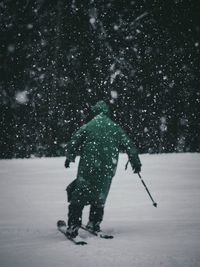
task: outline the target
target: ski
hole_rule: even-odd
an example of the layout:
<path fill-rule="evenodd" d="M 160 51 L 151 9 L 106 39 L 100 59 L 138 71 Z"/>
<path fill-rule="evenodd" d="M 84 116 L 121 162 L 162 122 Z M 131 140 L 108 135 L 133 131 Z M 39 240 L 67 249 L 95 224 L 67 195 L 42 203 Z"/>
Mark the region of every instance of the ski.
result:
<path fill-rule="evenodd" d="M 67 229 L 66 222 L 62 220 L 59 220 L 57 223 L 57 229 L 63 234 L 64 234 L 65 237 L 76 245 L 87 245 L 87 241 L 86 243 L 84 240 L 82 240 L 80 236 L 78 236 L 74 238 L 72 238 L 66 234 Z"/>
<path fill-rule="evenodd" d="M 104 231 L 98 231 L 100 232 L 94 231 L 88 228 L 84 225 L 81 225 L 81 228 L 86 231 L 95 236 L 105 239 L 113 239 L 114 237 L 115 236 L 102 232 Z"/>

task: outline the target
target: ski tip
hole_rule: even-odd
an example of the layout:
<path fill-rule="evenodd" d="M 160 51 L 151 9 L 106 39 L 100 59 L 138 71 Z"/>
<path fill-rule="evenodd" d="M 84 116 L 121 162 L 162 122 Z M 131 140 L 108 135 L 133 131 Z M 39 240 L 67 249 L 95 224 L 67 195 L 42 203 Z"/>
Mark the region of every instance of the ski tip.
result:
<path fill-rule="evenodd" d="M 58 220 L 57 223 L 57 227 L 59 227 L 66 226 L 66 222 L 63 220 Z"/>

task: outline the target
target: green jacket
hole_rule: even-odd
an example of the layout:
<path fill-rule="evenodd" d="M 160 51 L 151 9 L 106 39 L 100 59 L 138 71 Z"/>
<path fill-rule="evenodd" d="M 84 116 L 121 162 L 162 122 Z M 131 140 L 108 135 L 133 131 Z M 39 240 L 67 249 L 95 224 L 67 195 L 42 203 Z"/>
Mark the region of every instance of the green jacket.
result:
<path fill-rule="evenodd" d="M 120 151 L 125 151 L 128 155 L 132 168 L 141 164 L 138 155 L 137 150 L 135 149 L 133 144 L 119 125 L 113 122 L 108 116 L 108 107 L 104 101 L 99 101 L 93 108 L 93 110 L 95 117 L 89 122 L 81 127 L 72 137 L 66 148 L 66 156 L 69 161 L 74 162 L 77 155 L 80 155 L 77 177 L 67 188 L 68 196 L 68 200 L 76 204 L 81 204 L 85 205 L 89 204 L 104 205 L 109 191 L 113 176 L 115 175 Z"/>

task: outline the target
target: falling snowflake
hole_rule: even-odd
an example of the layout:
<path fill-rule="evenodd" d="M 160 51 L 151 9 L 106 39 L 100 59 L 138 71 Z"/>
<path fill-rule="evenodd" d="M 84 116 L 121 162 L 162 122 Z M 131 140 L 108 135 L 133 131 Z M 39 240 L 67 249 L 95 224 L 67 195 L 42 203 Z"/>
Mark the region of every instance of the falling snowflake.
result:
<path fill-rule="evenodd" d="M 111 96 L 113 99 L 117 99 L 118 98 L 118 94 L 117 91 L 113 90 L 111 92 Z"/>
<path fill-rule="evenodd" d="M 21 104 L 25 104 L 29 101 L 28 96 L 28 92 L 26 91 L 20 91 L 22 92 L 17 92 L 15 96 L 15 99 L 17 103 Z"/>

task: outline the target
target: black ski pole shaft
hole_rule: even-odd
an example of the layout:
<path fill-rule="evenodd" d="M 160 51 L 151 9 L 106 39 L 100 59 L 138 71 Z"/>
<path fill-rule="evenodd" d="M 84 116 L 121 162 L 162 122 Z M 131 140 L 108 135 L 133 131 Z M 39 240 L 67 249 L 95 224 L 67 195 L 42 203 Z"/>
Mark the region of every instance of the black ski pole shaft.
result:
<path fill-rule="evenodd" d="M 156 207 L 157 207 L 157 203 L 155 202 L 148 189 L 140 174 L 139 172 L 138 175 L 141 180 L 141 181 L 145 188 L 153 203 L 153 206 Z"/>

